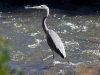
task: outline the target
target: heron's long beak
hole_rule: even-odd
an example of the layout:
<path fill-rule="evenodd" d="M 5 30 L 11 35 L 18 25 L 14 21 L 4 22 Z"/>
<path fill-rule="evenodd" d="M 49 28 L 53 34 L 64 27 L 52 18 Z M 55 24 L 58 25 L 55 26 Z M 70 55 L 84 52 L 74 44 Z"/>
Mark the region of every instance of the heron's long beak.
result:
<path fill-rule="evenodd" d="M 29 9 L 33 8 L 38 9 L 42 7 L 38 6 L 32 6 L 34 7 L 25 6 L 25 9 Z"/>

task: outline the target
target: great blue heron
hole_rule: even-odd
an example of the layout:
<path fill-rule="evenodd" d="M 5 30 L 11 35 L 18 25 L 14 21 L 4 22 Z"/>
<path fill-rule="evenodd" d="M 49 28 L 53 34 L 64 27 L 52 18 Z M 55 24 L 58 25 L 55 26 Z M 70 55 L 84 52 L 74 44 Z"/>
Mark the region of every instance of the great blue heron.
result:
<path fill-rule="evenodd" d="M 47 38 L 47 42 L 51 49 L 53 53 L 53 59 L 55 62 L 54 51 L 62 57 L 62 58 L 67 59 L 68 62 L 70 65 L 71 63 L 67 58 L 66 55 L 64 46 L 60 38 L 57 33 L 50 29 L 48 29 L 48 27 L 46 25 L 46 20 L 49 15 L 49 8 L 45 5 L 41 5 L 39 6 L 30 7 L 26 6 L 25 9 L 33 8 L 34 9 L 42 9 L 46 10 L 47 14 L 46 12 L 46 16 L 43 17 L 42 22 L 42 26 Z"/>

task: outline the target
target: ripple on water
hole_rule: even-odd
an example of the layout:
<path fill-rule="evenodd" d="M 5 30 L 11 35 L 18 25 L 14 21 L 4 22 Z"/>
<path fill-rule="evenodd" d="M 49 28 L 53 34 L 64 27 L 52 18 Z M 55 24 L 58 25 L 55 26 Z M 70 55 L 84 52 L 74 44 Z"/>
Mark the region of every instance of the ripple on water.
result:
<path fill-rule="evenodd" d="M 43 41 L 39 39 L 35 39 L 35 42 L 37 43 L 30 45 L 27 46 L 30 48 L 35 48 L 41 45 L 41 44 L 39 43 Z"/>
<path fill-rule="evenodd" d="M 2 24 L 8 24 L 13 22 L 10 21 L 6 21 L 2 22 Z"/>
<path fill-rule="evenodd" d="M 17 28 L 22 27 L 22 24 L 14 23 L 14 26 Z"/>
<path fill-rule="evenodd" d="M 15 61 L 23 60 L 24 56 L 24 53 L 20 51 L 15 52 L 17 51 L 13 51 L 11 55 L 12 55 L 12 59 L 10 60 Z"/>
<path fill-rule="evenodd" d="M 71 32 L 72 31 L 81 32 L 79 31 L 86 32 L 88 28 L 88 26 L 87 25 L 83 25 L 81 22 L 83 21 L 79 21 L 79 24 L 71 22 L 66 21 L 64 20 L 60 20 L 63 22 L 57 26 L 59 27 L 59 26 L 63 27 L 62 26 L 66 28 L 67 28 L 68 31 L 68 28 L 71 28 Z M 67 26 L 68 27 L 66 27 L 66 26 Z"/>
<path fill-rule="evenodd" d="M 85 50 L 83 51 L 82 52 L 82 53 L 86 53 L 98 56 L 100 56 L 100 50 Z"/>
<path fill-rule="evenodd" d="M 70 50 L 79 49 L 79 42 L 75 42 L 74 40 L 70 41 L 65 41 L 65 47 L 70 48 Z"/>
<path fill-rule="evenodd" d="M 30 33 L 30 36 L 35 36 L 41 32 L 39 31 L 35 32 L 37 33 Z"/>

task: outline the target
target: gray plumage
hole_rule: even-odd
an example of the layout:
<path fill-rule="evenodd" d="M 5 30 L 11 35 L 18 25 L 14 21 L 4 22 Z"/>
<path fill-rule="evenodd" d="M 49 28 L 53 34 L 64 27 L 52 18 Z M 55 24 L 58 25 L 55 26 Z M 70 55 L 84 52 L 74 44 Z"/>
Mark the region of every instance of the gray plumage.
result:
<path fill-rule="evenodd" d="M 58 33 L 56 33 L 52 30 L 48 30 L 47 33 L 47 40 L 48 44 L 51 48 L 52 49 L 63 58 L 66 58 L 66 54 L 65 51 L 64 46 L 60 38 L 57 34 Z"/>

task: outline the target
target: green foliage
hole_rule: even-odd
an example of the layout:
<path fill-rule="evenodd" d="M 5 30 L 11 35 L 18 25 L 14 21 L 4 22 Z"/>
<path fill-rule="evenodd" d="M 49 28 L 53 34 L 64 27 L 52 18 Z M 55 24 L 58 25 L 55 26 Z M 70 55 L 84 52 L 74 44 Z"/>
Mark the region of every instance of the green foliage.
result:
<path fill-rule="evenodd" d="M 2 38 L 0 38 L 0 75 L 7 75 L 7 68 L 6 63 L 10 60 L 10 56 L 8 55 L 8 51 L 6 51 L 10 49 L 7 47 L 7 41 L 6 41 Z"/>
<path fill-rule="evenodd" d="M 23 73 L 20 67 L 16 67 L 12 69 L 10 69 L 12 68 L 8 66 L 8 62 L 10 61 L 9 50 L 12 50 L 11 46 L 9 46 L 9 41 L 7 40 L 2 39 L 4 38 L 0 38 L 0 75 L 13 75 L 14 74 L 19 75 L 23 75 Z"/>

